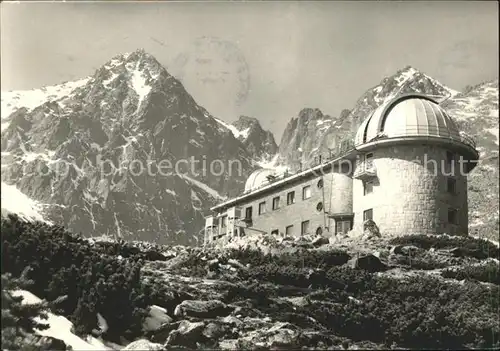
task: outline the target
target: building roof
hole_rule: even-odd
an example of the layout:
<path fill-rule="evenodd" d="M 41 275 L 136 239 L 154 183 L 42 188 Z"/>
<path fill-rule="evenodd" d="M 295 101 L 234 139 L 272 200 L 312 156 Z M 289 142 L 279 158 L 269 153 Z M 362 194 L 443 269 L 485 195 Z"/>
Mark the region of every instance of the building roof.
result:
<path fill-rule="evenodd" d="M 472 140 L 463 136 L 460 132 L 455 122 L 437 102 L 431 98 L 427 96 L 419 94 L 407 94 L 395 98 L 385 103 L 379 107 L 362 123 L 357 132 L 355 139 L 355 145 L 358 146 L 382 138 L 386 139 L 389 138 L 422 137 L 427 139 L 432 138 L 442 139 L 448 142 L 451 140 L 463 143 L 473 148 L 475 147 Z"/>
<path fill-rule="evenodd" d="M 301 179 L 313 176 L 320 176 L 325 174 L 336 164 L 337 164 L 343 160 L 349 158 L 355 159 L 356 151 L 355 149 L 351 149 L 342 155 L 336 158 L 299 172 L 294 174 L 286 175 L 288 174 L 279 174 L 275 180 L 271 182 L 267 181 L 259 187 L 253 188 L 234 198 L 227 200 L 212 207 L 210 211 L 214 211 L 233 206 L 239 203 L 247 201 L 249 199 L 276 188 L 284 186 L 286 184 L 292 183 Z M 256 171 L 251 174 L 247 182 L 251 179 L 253 174 L 259 172 Z M 273 176 L 277 174 L 272 171 Z M 256 184 L 259 182 L 251 183 L 252 184 Z M 246 190 L 247 183 L 245 187 Z"/>

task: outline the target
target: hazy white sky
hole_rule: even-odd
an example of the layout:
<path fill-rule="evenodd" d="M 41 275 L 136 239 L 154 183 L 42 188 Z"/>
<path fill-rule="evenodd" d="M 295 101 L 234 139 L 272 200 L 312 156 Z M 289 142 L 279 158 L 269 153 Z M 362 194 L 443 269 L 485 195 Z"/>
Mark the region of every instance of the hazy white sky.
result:
<path fill-rule="evenodd" d="M 174 75 L 180 78 L 194 98 L 214 115 L 231 122 L 242 114 L 258 117 L 265 128 L 271 129 L 279 140 L 286 123 L 304 107 L 319 107 L 325 114 L 338 115 L 343 108 L 351 108 L 362 93 L 382 79 L 407 65 L 411 65 L 456 90 L 461 90 L 466 85 L 498 78 L 498 3 L 494 1 L 392 2 L 361 1 L 339 2 L 190 2 L 163 3 L 143 2 L 130 3 L 113 1 L 106 3 L 1 3 L 1 91 L 33 88 L 88 76 L 114 55 L 142 48 L 153 55 Z"/>

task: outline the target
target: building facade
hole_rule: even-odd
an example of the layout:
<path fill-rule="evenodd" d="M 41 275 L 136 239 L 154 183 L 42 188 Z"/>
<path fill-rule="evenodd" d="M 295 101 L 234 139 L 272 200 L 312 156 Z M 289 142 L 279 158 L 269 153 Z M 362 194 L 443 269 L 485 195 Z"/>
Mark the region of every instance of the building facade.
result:
<path fill-rule="evenodd" d="M 365 220 L 370 219 L 375 221 L 383 235 L 428 234 L 448 233 L 454 235 L 467 235 L 468 229 L 467 186 L 467 175 L 476 165 L 478 157 L 474 142 L 460 132 L 452 118 L 431 98 L 417 94 L 410 94 L 395 98 L 376 109 L 359 127 L 352 147 L 337 157 L 328 159 L 318 165 L 295 174 L 279 175 L 268 169 L 255 171 L 247 180 L 244 193 L 211 208 L 213 215 L 206 218 L 204 242 L 262 233 L 286 236 L 313 234 L 329 236 L 347 232 L 353 229 L 361 231 Z"/>

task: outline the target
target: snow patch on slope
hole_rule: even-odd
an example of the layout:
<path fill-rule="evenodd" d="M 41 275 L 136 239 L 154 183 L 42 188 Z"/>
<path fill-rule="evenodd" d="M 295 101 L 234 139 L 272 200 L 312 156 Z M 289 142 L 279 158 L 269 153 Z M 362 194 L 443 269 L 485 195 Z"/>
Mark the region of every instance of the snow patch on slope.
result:
<path fill-rule="evenodd" d="M 76 335 L 71 332 L 73 325 L 66 317 L 56 315 L 50 312 L 47 312 L 48 319 L 44 320 L 39 318 L 35 318 L 37 322 L 49 325 L 49 329 L 41 331 L 36 330 L 36 334 L 55 338 L 63 341 L 68 345 L 72 347 L 75 351 L 80 350 L 84 351 L 93 350 L 111 350 L 101 341 L 89 335 L 85 340 Z M 11 291 L 13 296 L 23 296 L 22 304 L 27 305 L 41 303 L 42 300 L 28 291 L 22 290 Z"/>
<path fill-rule="evenodd" d="M 131 81 L 132 87 L 136 92 L 139 96 L 138 108 L 139 108 L 146 96 L 150 93 L 151 89 L 151 86 L 147 85 L 146 79 L 143 75 L 143 71 L 139 70 L 139 65 L 140 61 L 138 61 L 134 70 L 132 73 Z"/>
<path fill-rule="evenodd" d="M 43 205 L 31 199 L 23 193 L 14 185 L 9 185 L 3 182 L 1 184 L 1 204 L 2 214 L 6 214 L 10 213 L 17 214 L 21 218 L 30 221 L 40 221 L 49 224 L 53 224 L 49 221 L 45 220 L 42 214 Z"/>
<path fill-rule="evenodd" d="M 218 192 L 207 185 L 188 176 L 183 174 L 179 176 L 188 181 L 202 190 L 214 198 L 220 200 L 225 200 L 228 198 L 227 197 L 220 195 Z"/>
<path fill-rule="evenodd" d="M 230 130 L 236 139 L 238 139 L 241 137 L 245 140 L 248 136 L 250 129 L 250 127 L 240 131 L 236 127 L 225 122 L 217 118 L 214 118 L 217 122 L 226 128 Z"/>

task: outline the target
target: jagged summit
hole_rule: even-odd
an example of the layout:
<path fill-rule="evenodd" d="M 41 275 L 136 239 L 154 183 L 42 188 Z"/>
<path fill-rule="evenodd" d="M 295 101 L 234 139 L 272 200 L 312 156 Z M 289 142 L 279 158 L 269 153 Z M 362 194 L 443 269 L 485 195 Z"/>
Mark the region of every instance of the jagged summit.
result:
<path fill-rule="evenodd" d="M 175 78 L 151 55 L 140 49 L 131 53 L 116 55 L 105 63 L 89 77 L 77 84 L 67 84 L 63 87 L 38 90 L 39 100 L 25 104 L 24 92 L 11 95 L 12 101 L 6 101 L 2 93 L 2 105 L 10 103 L 11 114 L 2 121 L 2 180 L 42 205 L 48 220 L 65 225 L 74 230 L 129 239 L 146 240 L 164 243 L 195 243 L 197 231 L 203 222 L 203 212 L 226 194 L 237 193 L 252 168 L 251 161 L 252 156 L 232 133 L 230 126 L 222 124 L 194 100 L 179 81 Z M 240 160 L 241 169 L 238 174 L 234 169 L 224 168 L 222 173 L 203 171 L 202 159 L 208 166 L 215 160 Z M 195 170 L 187 165 L 185 169 L 173 168 L 177 160 L 196 160 Z M 42 176 L 32 170 L 38 167 L 47 169 L 48 173 Z M 171 169 L 164 170 L 168 164 L 172 165 Z M 159 172 L 160 161 L 164 169 Z"/>

